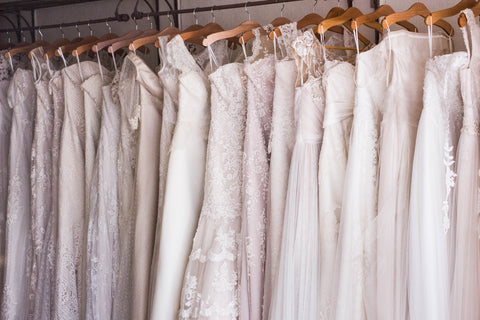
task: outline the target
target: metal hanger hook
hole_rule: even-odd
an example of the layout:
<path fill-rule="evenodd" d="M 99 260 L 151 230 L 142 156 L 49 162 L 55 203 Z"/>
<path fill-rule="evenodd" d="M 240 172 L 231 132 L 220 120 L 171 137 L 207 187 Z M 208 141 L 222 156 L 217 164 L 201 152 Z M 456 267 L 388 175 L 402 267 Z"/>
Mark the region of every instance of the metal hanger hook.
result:
<path fill-rule="evenodd" d="M 11 39 L 10 32 L 9 31 L 5 32 L 7 33 L 8 41 L 9 46 L 11 43 Z"/>
<path fill-rule="evenodd" d="M 317 5 L 318 1 L 319 0 L 315 0 L 313 5 L 312 12 L 315 12 L 315 9 Z"/>
<path fill-rule="evenodd" d="M 138 25 L 136 19 L 136 17 L 133 18 L 133 19 L 135 26 L 135 30 L 138 30 Z"/>
<path fill-rule="evenodd" d="M 171 18 L 170 11 L 167 15 L 167 17 L 170 23 L 170 27 L 172 27 L 173 26 L 173 22 Z"/>
<path fill-rule="evenodd" d="M 215 23 L 215 18 L 214 9 L 214 5 L 211 9 L 211 12 L 212 22 Z"/>
<path fill-rule="evenodd" d="M 280 16 L 283 17 L 284 15 L 285 3 L 283 3 L 281 9 Z"/>
<path fill-rule="evenodd" d="M 21 28 L 21 37 L 23 40 L 23 42 L 26 42 L 26 38 L 24 32 L 23 28 L 22 30 Z"/>
<path fill-rule="evenodd" d="M 247 7 L 248 3 L 247 1 L 245 4 L 245 12 L 246 12 L 248 16 L 248 20 L 251 20 L 251 15 Z"/>
<path fill-rule="evenodd" d="M 88 22 L 87 27 L 89 28 L 90 32 L 90 36 L 93 36 L 93 31 L 91 27 L 90 22 Z"/>
<path fill-rule="evenodd" d="M 37 30 L 41 38 L 42 41 L 44 38 L 44 36 L 39 26 L 38 30 Z"/>
<path fill-rule="evenodd" d="M 110 24 L 109 25 L 108 21 L 107 19 L 105 23 L 109 31 L 109 33 L 113 33 L 110 31 L 112 30 Z"/>
<path fill-rule="evenodd" d="M 150 23 L 150 29 L 153 29 L 153 23 L 151 19 L 150 15 L 147 15 L 147 19 Z"/>
<path fill-rule="evenodd" d="M 195 24 L 199 25 L 198 24 L 198 18 L 196 12 L 197 8 L 194 8 L 193 13 L 193 15 L 195 19 Z"/>
<path fill-rule="evenodd" d="M 79 29 L 78 24 L 76 24 L 75 27 L 78 33 L 78 37 L 80 38 L 81 37 L 81 33 Z"/>
<path fill-rule="evenodd" d="M 61 33 L 61 37 L 64 38 L 65 38 L 65 36 L 62 25 L 61 26 L 60 24 L 59 29 Z"/>

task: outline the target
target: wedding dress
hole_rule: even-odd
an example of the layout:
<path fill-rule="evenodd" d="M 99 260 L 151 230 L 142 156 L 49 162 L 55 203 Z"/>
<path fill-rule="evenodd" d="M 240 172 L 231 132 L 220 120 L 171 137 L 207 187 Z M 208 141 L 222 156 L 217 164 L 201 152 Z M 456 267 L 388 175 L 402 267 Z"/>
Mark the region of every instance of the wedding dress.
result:
<path fill-rule="evenodd" d="M 239 284 L 240 292 L 240 314 L 239 319 L 261 319 L 265 265 L 265 248 L 267 209 L 269 185 L 269 163 L 268 144 L 270 136 L 272 117 L 274 83 L 275 75 L 275 59 L 271 51 L 272 41 L 260 35 L 260 29 L 254 29 L 255 38 L 252 49 L 254 53 L 262 52 L 262 56 L 251 55 L 245 64 L 245 73 L 247 77 L 247 108 L 242 175 L 242 198 L 240 274 Z"/>
<path fill-rule="evenodd" d="M 241 199 L 242 163 L 246 113 L 246 78 L 243 72 L 243 63 L 231 63 L 219 67 L 209 76 L 211 84 L 211 118 L 207 152 L 204 201 L 185 274 L 180 305 L 179 319 L 236 319 L 239 315 L 239 299 L 238 295 L 239 263 L 237 259 L 240 253 Z"/>
<path fill-rule="evenodd" d="M 380 133 L 381 112 L 386 88 L 387 72 L 387 42 L 384 40 L 375 47 L 357 55 L 354 116 L 351 130 L 347 165 L 346 169 L 335 266 L 336 272 L 334 283 L 336 287 L 332 293 L 336 297 L 335 320 L 355 320 L 376 319 L 376 297 L 375 293 L 376 285 L 375 279 L 376 275 L 375 263 L 376 247 L 375 220 L 377 211 L 378 149 L 378 140 Z"/>
<path fill-rule="evenodd" d="M 320 271 L 319 319 L 333 319 L 335 308 L 336 294 L 335 285 L 335 264 L 338 236 L 338 229 L 342 204 L 344 181 L 348 157 L 350 135 L 353 118 L 353 110 L 355 99 L 354 95 L 355 91 L 355 71 L 354 66 L 347 62 L 335 60 L 325 62 L 325 69 L 323 77 L 323 86 L 325 90 L 325 117 L 323 122 L 324 134 L 319 160 L 318 176 L 319 186 L 319 238 L 320 248 L 319 253 Z"/>
<path fill-rule="evenodd" d="M 59 170 L 59 192 L 58 233 L 56 261 L 56 273 L 54 313 L 55 320 L 66 319 L 73 320 L 82 318 L 83 313 L 82 309 L 85 305 L 85 273 L 86 233 L 87 223 L 85 211 L 86 189 L 86 160 L 91 158 L 92 154 L 86 154 L 86 130 L 91 124 L 87 126 L 86 121 L 85 94 L 81 84 L 91 77 L 96 77 L 99 73 L 98 64 L 89 60 L 63 68 L 62 73 L 65 97 L 65 107 L 60 149 Z M 88 149 L 90 153 L 95 151 Z"/>
<path fill-rule="evenodd" d="M 280 60 L 275 60 L 275 82 L 272 116 L 272 125 L 269 144 L 270 156 L 269 184 L 270 188 L 269 193 L 268 214 L 266 224 L 266 243 L 265 276 L 263 304 L 263 319 L 268 319 L 274 284 L 276 280 L 278 272 L 282 233 L 290 163 L 295 142 L 295 124 L 294 117 L 295 83 L 297 76 L 297 69 L 291 48 L 291 44 L 301 33 L 297 28 L 296 21 L 292 23 L 280 26 L 282 34 L 278 41 L 281 52 L 285 57 Z"/>
<path fill-rule="evenodd" d="M 39 48 L 30 52 L 36 75 L 35 87 L 37 94 L 35 123 L 31 162 L 31 188 L 32 192 L 31 203 L 31 210 L 32 222 L 31 231 L 33 243 L 33 261 L 29 289 L 29 295 L 35 299 L 29 307 L 29 316 L 35 319 L 51 319 L 50 311 L 53 304 L 51 288 L 53 265 L 47 266 L 47 260 L 51 259 L 51 254 L 55 250 L 50 241 L 51 233 L 56 232 L 56 217 L 52 215 L 53 210 L 52 193 L 53 186 L 52 181 L 52 172 L 53 168 L 52 155 L 54 119 L 54 109 L 52 96 L 49 90 L 49 76 L 46 64 L 43 58 L 43 48 Z"/>
<path fill-rule="evenodd" d="M 36 94 L 32 71 L 21 68 L 17 68 L 8 88 L 8 103 L 12 111 L 12 122 L 10 140 L 8 198 L 5 237 L 5 258 L 3 294 L 0 314 L 2 320 L 8 320 L 27 319 L 28 312 L 32 297 L 28 295 L 32 263 L 31 207 L 31 182 L 30 178 L 31 164 L 31 156 L 36 106 Z"/>
<path fill-rule="evenodd" d="M 118 92 L 120 108 L 120 135 L 118 145 L 118 150 L 117 173 L 118 185 L 117 189 L 118 195 L 118 212 L 120 259 L 118 274 L 118 304 L 113 304 L 113 314 L 112 318 L 116 320 L 132 320 L 132 315 L 131 311 L 133 294 L 132 291 L 132 282 L 133 276 L 132 272 L 135 222 L 135 181 L 137 169 L 138 121 L 138 111 L 137 102 L 139 98 L 139 87 L 136 81 L 136 67 L 127 57 L 123 62 L 121 70 L 119 74 L 119 82 L 112 85 L 112 90 Z"/>
<path fill-rule="evenodd" d="M 159 53 L 161 64 L 161 68 L 157 74 L 163 86 L 163 104 L 160 143 L 159 179 L 158 213 L 157 217 L 154 250 L 152 260 L 150 288 L 150 299 L 149 304 L 150 306 L 149 319 L 158 319 L 164 310 L 162 303 L 162 287 L 163 283 L 158 280 L 162 270 L 161 266 L 162 262 L 160 258 L 161 238 L 163 207 L 167 177 L 170 149 L 177 117 L 178 105 L 178 70 L 167 60 L 167 46 L 170 36 L 161 36 L 159 39 Z M 178 302 L 176 307 L 172 307 L 176 315 L 178 309 Z"/>
<path fill-rule="evenodd" d="M 118 93 L 111 91 L 119 77 L 118 73 L 114 77 L 113 84 L 103 86 L 101 126 L 90 193 L 90 209 L 87 240 L 87 300 L 86 319 L 112 319 L 114 305 L 120 303 L 117 299 L 118 281 L 117 275 L 119 268 L 119 256 L 120 252 L 119 243 L 118 202 L 117 184 L 118 182 L 116 165 L 118 156 L 118 142 L 120 131 L 120 108 L 118 104 Z"/>
<path fill-rule="evenodd" d="M 449 45 L 447 37 L 435 34 L 430 37 L 426 34 L 412 33 L 405 30 L 391 32 L 384 41 L 388 41 L 388 56 L 390 60 L 387 66 L 389 74 L 388 85 L 384 102 L 383 117 L 381 127 L 379 163 L 377 233 L 377 319 L 403 320 L 408 318 L 408 308 L 420 308 L 413 305 L 423 303 L 420 297 L 427 293 L 422 289 L 416 290 L 411 287 L 408 296 L 410 300 L 407 303 L 408 261 L 407 256 L 409 209 L 410 191 L 413 159 L 418 122 L 422 108 L 422 92 L 425 75 L 425 65 L 431 55 L 435 56 L 448 53 Z M 427 319 L 424 317 L 416 318 L 413 313 L 410 319 Z M 431 53 L 429 49 L 430 39 L 431 45 Z"/>
<path fill-rule="evenodd" d="M 1 50 L 0 53 L 0 150 L 5 150 L 5 152 L 0 152 L 0 288 L 3 288 L 5 256 L 5 234 L 7 210 L 8 192 L 8 184 L 9 178 L 8 174 L 9 164 L 9 153 L 8 153 L 10 142 L 10 134 L 12 123 L 12 110 L 8 104 L 8 89 L 11 77 L 9 72 L 10 68 L 9 64 L 4 56 L 6 51 Z M 0 302 L 4 291 L 0 290 Z"/>
<path fill-rule="evenodd" d="M 149 277 L 152 260 L 156 221 L 158 212 L 158 189 L 159 183 L 158 179 L 161 124 L 163 89 L 157 75 L 150 69 L 140 57 L 131 52 L 124 58 L 134 65 L 136 73 L 136 81 L 139 88 L 138 100 L 135 100 L 135 117 L 133 125 L 138 132 L 138 138 L 136 164 L 136 176 L 134 181 L 135 189 L 135 223 L 133 261 L 132 317 L 146 320 L 148 313 Z"/>
<path fill-rule="evenodd" d="M 207 141 L 210 119 L 208 82 L 205 74 L 185 45 L 183 39 L 179 36 L 175 36 L 166 46 L 168 63 L 178 71 L 178 113 L 169 154 L 168 167 L 161 226 L 159 230 L 159 255 L 156 293 L 152 307 L 155 313 L 151 315 L 150 319 L 176 319 L 179 306 L 184 273 L 201 209 L 202 208 Z"/>
<path fill-rule="evenodd" d="M 305 65 L 309 78 L 296 91 L 295 101 L 296 139 L 291 162 L 288 184 L 278 277 L 273 296 L 270 313 L 270 319 L 318 319 L 319 268 L 318 213 L 318 163 L 323 135 L 323 123 L 325 103 L 322 85 L 321 70 L 323 57 L 320 46 L 311 29 L 295 40 L 292 45 L 295 50 L 299 60 L 297 64 L 300 68 Z"/>
<path fill-rule="evenodd" d="M 449 221 L 455 214 L 453 198 L 456 170 L 455 158 L 463 117 L 463 104 L 460 92 L 460 70 L 467 66 L 468 61 L 466 52 L 457 52 L 453 54 L 435 57 L 427 62 L 423 98 L 424 106 L 419 123 L 414 154 L 411 186 L 409 231 L 408 280 L 410 319 L 466 319 L 462 317 L 449 318 L 451 276 L 449 242 L 451 231 Z"/>
<path fill-rule="evenodd" d="M 451 304 L 450 319 L 465 319 L 471 320 L 480 318 L 480 305 L 478 301 L 480 294 L 480 252 L 479 229 L 480 173 L 480 134 L 479 93 L 480 84 L 479 80 L 480 62 L 480 28 L 471 10 L 464 10 L 467 20 L 467 26 L 463 29 L 469 61 L 469 67 L 461 71 L 460 79 L 461 83 L 461 90 L 464 106 L 464 118 L 457 150 L 457 179 L 455 187 L 456 201 L 456 237 L 453 242 L 455 257 L 454 255 L 453 275 L 450 300 Z M 470 34 L 471 44 L 468 43 L 468 30 Z"/>

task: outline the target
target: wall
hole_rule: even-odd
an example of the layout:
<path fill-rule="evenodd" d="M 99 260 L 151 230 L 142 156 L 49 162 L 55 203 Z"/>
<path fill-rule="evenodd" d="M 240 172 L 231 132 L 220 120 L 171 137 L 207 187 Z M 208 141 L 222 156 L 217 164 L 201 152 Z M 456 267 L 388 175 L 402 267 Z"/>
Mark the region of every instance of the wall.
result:
<path fill-rule="evenodd" d="M 93 19 L 98 19 L 108 16 L 113 16 L 117 0 L 103 0 L 89 3 L 37 10 L 35 16 L 37 25 Z M 226 29 L 234 27 L 248 18 L 243 8 L 214 12 L 216 21 Z M 282 3 L 273 5 L 252 7 L 248 9 L 252 20 L 265 24 L 279 16 Z M 314 0 L 305 0 L 285 4 L 284 15 L 291 20 L 297 20 L 312 11 Z M 235 0 L 180 0 L 180 8 L 186 8 L 210 6 L 228 3 L 241 3 L 245 1 Z M 319 0 L 314 11 L 325 17 L 330 8 L 338 5 L 347 8 L 346 0 Z M 453 5 L 459 0 L 430 0 L 423 2 L 433 11 L 445 8 Z M 463 38 L 457 24 L 457 16 L 447 19 L 455 28 L 454 44 L 457 50 L 464 50 Z M 135 28 L 132 20 L 128 22 L 111 22 L 112 31 L 118 34 L 122 34 Z M 416 0 L 381 0 L 399 11 L 407 9 Z M 373 11 L 370 5 L 372 0 L 356 0 L 353 4 L 365 13 Z M 194 23 L 195 19 L 192 14 L 182 14 L 180 18 L 181 30 Z M 120 8 L 120 13 L 132 13 L 136 0 L 124 0 Z M 56 39 L 61 35 L 58 29 L 42 30 L 47 41 Z M 205 24 L 211 21 L 211 12 L 201 12 L 197 14 L 200 24 Z M 106 33 L 108 29 L 105 24 L 91 25 L 95 35 Z M 77 30 L 73 27 L 63 29 L 67 38 L 73 38 L 77 36 Z M 426 28 L 421 18 L 416 18 L 411 20 L 421 31 L 425 32 Z M 373 40 L 375 34 L 369 29 L 363 26 L 360 31 L 366 36 Z M 137 21 L 140 29 L 150 28 L 150 23 L 145 19 Z M 162 29 L 169 25 L 169 20 L 165 16 L 160 18 L 160 25 Z M 163 0 L 158 0 L 160 10 L 168 10 Z M 90 32 L 87 26 L 81 26 L 80 30 L 84 36 Z M 142 1 L 138 10 L 149 11 Z M 6 42 L 6 34 L 0 34 L 0 42 Z M 0 28 L 9 27 L 2 20 Z M 156 57 L 151 56 L 149 60 L 153 65 Z"/>

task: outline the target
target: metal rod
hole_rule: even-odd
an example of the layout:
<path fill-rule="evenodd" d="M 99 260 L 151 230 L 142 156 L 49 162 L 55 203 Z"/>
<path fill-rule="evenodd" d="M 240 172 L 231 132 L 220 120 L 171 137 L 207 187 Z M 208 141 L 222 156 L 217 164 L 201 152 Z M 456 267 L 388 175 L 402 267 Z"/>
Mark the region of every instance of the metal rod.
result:
<path fill-rule="evenodd" d="M 111 17 L 99 19 L 79 21 L 75 22 L 63 23 L 56 24 L 44 25 L 33 27 L 23 27 L 18 30 L 24 30 L 33 31 L 36 29 L 34 28 L 48 29 L 64 27 L 72 27 L 78 25 L 85 25 L 92 24 L 109 22 L 114 21 L 126 22 L 130 19 L 128 14 L 119 14 L 119 17 Z M 3 33 L 15 31 L 15 29 L 0 29 L 0 33 Z"/>
<path fill-rule="evenodd" d="M 149 16 L 165 16 L 169 14 L 174 15 L 178 14 L 191 13 L 195 10 L 197 12 L 201 12 L 210 11 L 214 6 L 209 6 L 207 7 L 201 7 L 184 9 L 180 9 L 172 11 L 164 11 L 147 13 L 139 12 L 137 20 L 138 19 Z M 284 3 L 287 2 L 292 2 L 303 1 L 301 0 L 264 0 L 260 1 L 248 2 L 248 8 L 256 6 Z M 244 8 L 246 3 L 234 3 L 236 4 L 219 5 L 215 5 L 215 11 L 222 10 L 240 8 Z"/>

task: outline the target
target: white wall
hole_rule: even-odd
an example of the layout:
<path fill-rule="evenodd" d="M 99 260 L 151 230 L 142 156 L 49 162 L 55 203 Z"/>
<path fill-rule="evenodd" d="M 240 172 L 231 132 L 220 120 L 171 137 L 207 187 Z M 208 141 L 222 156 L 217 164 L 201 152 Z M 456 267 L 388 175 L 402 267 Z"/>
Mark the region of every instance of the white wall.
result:
<path fill-rule="evenodd" d="M 117 0 L 104 0 L 89 3 L 37 10 L 35 16 L 37 25 L 103 18 L 109 16 L 113 16 Z M 236 26 L 248 17 L 243 8 L 215 11 L 216 21 L 226 29 Z M 251 15 L 251 19 L 263 24 L 267 23 L 280 15 L 281 4 L 272 4 L 274 5 L 252 7 L 248 9 Z M 286 3 L 283 15 L 292 20 L 297 20 L 312 10 L 314 0 L 305 0 L 297 2 Z M 209 6 L 231 3 L 244 3 L 244 1 L 236 0 L 180 0 L 180 8 L 187 8 Z M 315 11 L 324 17 L 331 7 L 336 6 L 347 7 L 346 0 L 319 0 Z M 459 0 L 425 0 L 424 3 L 433 11 L 454 5 Z M 460 50 L 464 49 L 462 36 L 457 24 L 457 16 L 447 19 L 455 28 L 456 33 L 454 37 L 455 49 Z M 406 10 L 416 0 L 382 0 L 382 2 L 391 5 L 396 11 Z M 134 24 L 132 20 L 128 22 L 111 22 L 113 33 L 122 34 L 134 28 Z M 370 6 L 372 0 L 356 0 L 353 4 L 365 13 L 371 12 L 373 10 Z M 182 14 L 180 18 L 180 24 L 182 29 L 194 23 L 195 19 L 192 14 Z M 124 0 L 120 8 L 120 12 L 131 14 L 136 0 Z M 60 36 L 60 31 L 57 29 L 43 30 L 46 40 L 52 41 Z M 197 14 L 200 24 L 205 24 L 211 21 L 211 12 L 201 12 Z M 107 28 L 104 23 L 91 26 L 95 34 L 100 35 L 107 32 Z M 74 27 L 64 28 L 65 36 L 72 39 L 78 34 Z M 421 18 L 416 18 L 411 21 L 422 31 L 427 30 Z M 150 24 L 145 18 L 138 21 L 139 29 L 150 28 Z M 366 27 L 362 27 L 361 32 L 373 40 L 373 32 Z M 161 28 L 169 25 L 168 18 L 164 16 L 159 19 Z M 158 0 L 161 10 L 168 10 L 163 0 Z M 87 26 L 81 26 L 82 35 L 90 33 Z M 139 10 L 148 11 L 147 7 L 141 0 Z M 4 21 L 0 19 L 0 28 L 8 28 Z M 6 42 L 5 34 L 0 34 L 0 42 Z M 157 59 L 152 57 L 151 62 Z"/>

